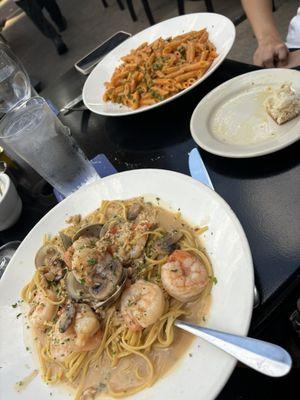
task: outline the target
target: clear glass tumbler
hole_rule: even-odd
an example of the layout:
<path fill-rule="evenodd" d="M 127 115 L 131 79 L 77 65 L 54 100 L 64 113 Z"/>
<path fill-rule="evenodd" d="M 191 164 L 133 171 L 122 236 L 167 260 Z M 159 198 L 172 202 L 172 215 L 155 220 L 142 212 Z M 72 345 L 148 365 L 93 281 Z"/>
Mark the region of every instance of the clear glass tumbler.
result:
<path fill-rule="evenodd" d="M 71 135 L 68 127 L 64 126 L 52 111 L 42 97 L 33 97 L 16 107 L 4 116 L 0 123 L 0 140 L 24 160 L 55 188 L 66 197 L 83 185 L 87 184 L 100 179 L 96 171 L 77 144 Z"/>
<path fill-rule="evenodd" d="M 31 87 L 29 78 L 22 64 L 7 45 L 1 42 L 0 43 L 0 113 L 7 113 L 14 107 L 31 96 Z"/>

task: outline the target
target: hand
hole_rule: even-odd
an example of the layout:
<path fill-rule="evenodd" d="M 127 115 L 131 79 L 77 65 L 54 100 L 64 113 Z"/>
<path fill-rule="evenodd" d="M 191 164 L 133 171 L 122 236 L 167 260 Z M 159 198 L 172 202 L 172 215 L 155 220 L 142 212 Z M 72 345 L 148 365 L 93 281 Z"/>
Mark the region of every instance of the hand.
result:
<path fill-rule="evenodd" d="M 288 61 L 288 57 L 289 53 L 288 49 L 285 44 L 281 39 L 269 38 L 261 41 L 257 49 L 254 54 L 253 59 L 254 65 L 261 66 L 268 68 L 277 67 L 281 67 L 286 65 Z"/>
<path fill-rule="evenodd" d="M 299 67 L 300 65 L 300 50 L 298 50 L 289 53 L 288 61 L 286 65 L 283 66 L 287 68 L 292 68 Z"/>

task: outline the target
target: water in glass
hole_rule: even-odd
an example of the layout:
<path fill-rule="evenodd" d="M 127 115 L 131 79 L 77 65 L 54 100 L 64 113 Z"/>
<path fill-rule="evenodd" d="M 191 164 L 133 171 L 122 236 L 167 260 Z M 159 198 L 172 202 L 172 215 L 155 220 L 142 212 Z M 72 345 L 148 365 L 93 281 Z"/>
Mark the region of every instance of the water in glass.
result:
<path fill-rule="evenodd" d="M 3 118 L 0 124 L 0 134 L 4 142 L 14 151 L 29 164 L 53 186 L 66 197 L 81 186 L 99 179 L 98 174 L 70 134 L 70 130 L 60 122 L 48 106 L 44 99 L 40 97 L 34 97 L 13 110 Z"/>

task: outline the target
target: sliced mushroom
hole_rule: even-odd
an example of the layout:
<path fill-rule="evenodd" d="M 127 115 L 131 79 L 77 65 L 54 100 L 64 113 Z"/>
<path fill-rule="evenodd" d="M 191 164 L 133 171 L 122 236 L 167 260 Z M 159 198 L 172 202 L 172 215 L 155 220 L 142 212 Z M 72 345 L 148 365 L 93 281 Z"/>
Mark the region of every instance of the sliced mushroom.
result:
<path fill-rule="evenodd" d="M 65 263 L 63 259 L 63 251 L 59 247 L 55 245 L 48 244 L 42 246 L 38 251 L 35 258 L 35 265 L 37 269 L 43 270 L 45 278 L 49 281 L 58 281 L 64 276 L 66 271 L 66 267 Z"/>
<path fill-rule="evenodd" d="M 72 239 L 73 242 L 77 240 L 79 237 L 84 236 L 93 236 L 99 238 L 101 230 L 103 226 L 104 225 L 100 224 L 96 223 L 97 224 L 92 224 L 86 225 L 78 230 L 75 234 Z"/>
<path fill-rule="evenodd" d="M 169 254 L 176 249 L 176 243 L 181 239 L 183 235 L 180 231 L 176 230 L 172 230 L 174 231 L 166 233 L 163 237 L 162 237 L 156 240 L 156 241 L 153 247 L 154 251 L 156 255 L 163 254 Z"/>
<path fill-rule="evenodd" d="M 64 233 L 63 232 L 59 232 L 59 235 L 65 250 L 69 250 L 67 249 L 72 245 L 73 241 L 72 243 L 72 238 Z"/>
<path fill-rule="evenodd" d="M 83 300 L 88 297 L 88 295 L 86 291 L 85 286 L 79 283 L 76 279 L 73 273 L 74 272 L 68 272 L 66 278 L 66 289 L 68 294 L 70 298 L 76 301 Z"/>
<path fill-rule="evenodd" d="M 142 207 L 140 203 L 135 203 L 131 205 L 130 205 L 127 211 L 127 218 L 130 222 L 131 221 L 135 220 L 140 212 L 141 212 L 142 208 Z"/>
<path fill-rule="evenodd" d="M 94 284 L 89 288 L 89 292 L 96 300 L 104 300 L 115 292 L 120 281 L 122 277 L 123 269 L 121 262 L 117 259 L 112 257 L 109 253 L 106 253 L 103 259 L 103 261 L 96 266 L 95 271 L 92 278 Z"/>
<path fill-rule="evenodd" d="M 75 315 L 75 306 L 72 304 L 74 303 L 68 303 L 65 308 L 63 312 L 60 317 L 58 326 L 60 333 L 62 333 L 66 332 L 66 331 L 72 323 L 73 319 Z"/>

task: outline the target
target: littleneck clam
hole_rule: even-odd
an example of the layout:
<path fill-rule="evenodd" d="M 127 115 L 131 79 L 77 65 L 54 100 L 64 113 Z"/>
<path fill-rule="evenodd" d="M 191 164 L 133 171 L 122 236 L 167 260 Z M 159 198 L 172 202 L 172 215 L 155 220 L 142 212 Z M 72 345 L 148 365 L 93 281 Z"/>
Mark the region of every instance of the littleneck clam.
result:
<path fill-rule="evenodd" d="M 116 301 L 121 294 L 125 286 L 127 278 L 127 270 L 123 269 L 121 278 L 119 282 L 115 287 L 114 292 L 109 296 L 101 301 L 97 300 L 87 289 L 84 285 L 80 284 L 75 278 L 72 272 L 68 272 L 66 279 L 66 289 L 70 297 L 74 300 L 78 302 L 84 302 L 88 303 L 95 309 L 108 305 Z"/>
<path fill-rule="evenodd" d="M 123 269 L 121 262 L 117 258 L 113 258 L 109 253 L 106 253 L 103 258 L 101 263 L 95 266 L 95 271 L 93 274 L 93 285 L 89 289 L 89 293 L 96 299 L 100 301 L 104 300 L 113 294 L 122 277 L 122 273 Z"/>
<path fill-rule="evenodd" d="M 124 290 L 127 279 L 127 270 L 123 268 L 123 272 L 122 277 L 113 294 L 106 299 L 102 301 L 97 302 L 93 305 L 95 309 L 96 308 L 99 308 L 113 303 L 119 298 L 123 291 Z"/>
<path fill-rule="evenodd" d="M 59 232 L 59 235 L 64 248 L 66 250 L 71 246 L 73 242 L 71 237 L 62 232 Z"/>
<path fill-rule="evenodd" d="M 68 294 L 70 298 L 76 301 L 88 300 L 89 296 L 89 295 L 84 285 L 78 282 L 75 277 L 73 273 L 74 272 L 69 271 L 66 276 L 66 289 Z"/>
<path fill-rule="evenodd" d="M 176 243 L 181 239 L 183 235 L 180 231 L 176 230 L 167 233 L 162 237 L 156 240 L 156 241 L 154 245 L 154 251 L 158 254 L 168 254 L 172 252 L 176 247 Z"/>
<path fill-rule="evenodd" d="M 36 268 L 42 270 L 46 279 L 49 281 L 59 281 L 65 274 L 66 270 L 66 266 L 63 260 L 63 252 L 58 246 L 50 244 L 46 244 L 41 247 L 38 251 L 35 258 L 35 264 Z"/>
<path fill-rule="evenodd" d="M 99 238 L 101 230 L 103 226 L 102 224 L 96 223 L 94 224 L 89 224 L 84 226 L 78 230 L 75 234 L 72 239 L 73 242 L 76 241 L 79 237 L 84 236 L 91 236 Z"/>
<path fill-rule="evenodd" d="M 141 212 L 142 208 L 142 207 L 140 203 L 132 203 L 134 204 L 130 205 L 127 211 L 127 218 L 130 222 L 131 221 L 135 220 L 140 212 Z"/>
<path fill-rule="evenodd" d="M 85 302 L 91 304 L 93 308 L 97 308 L 114 301 L 119 297 L 125 284 L 127 277 L 127 273 L 124 269 L 121 262 L 117 258 L 113 257 L 108 252 L 96 257 L 94 254 L 91 259 L 94 263 L 89 266 L 91 270 L 89 274 L 89 279 L 79 279 L 74 270 L 67 273 L 66 280 L 66 289 L 71 299 L 77 302 Z M 59 235 L 66 250 L 81 237 L 95 237 L 99 239 L 104 235 L 108 225 L 96 224 L 90 224 L 84 226 L 77 231 L 72 238 L 62 232 Z M 139 212 L 140 208 L 136 208 L 135 213 Z M 91 252 L 97 250 L 91 247 Z M 76 257 L 74 253 L 73 258 Z"/>

